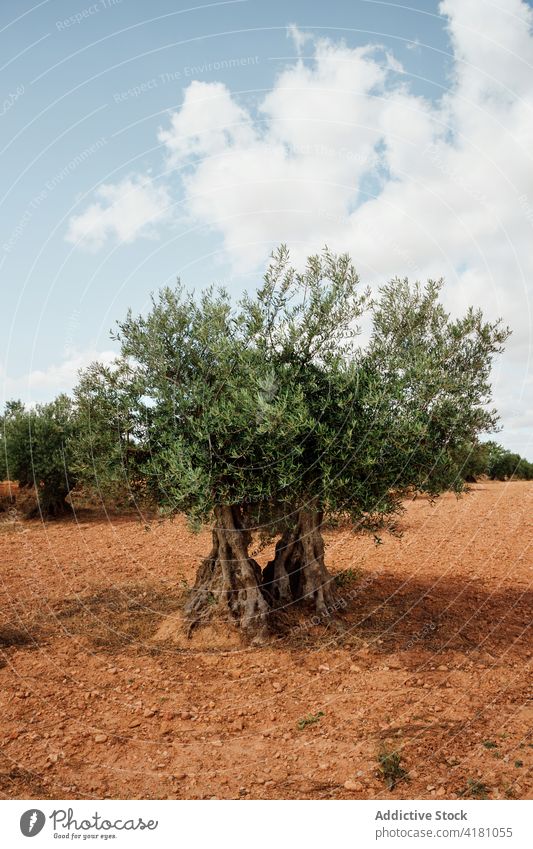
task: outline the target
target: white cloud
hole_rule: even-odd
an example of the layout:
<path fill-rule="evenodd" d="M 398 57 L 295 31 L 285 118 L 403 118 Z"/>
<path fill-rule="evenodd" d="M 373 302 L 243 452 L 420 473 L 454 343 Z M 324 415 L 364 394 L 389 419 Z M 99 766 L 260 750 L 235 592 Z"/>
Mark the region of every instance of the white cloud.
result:
<path fill-rule="evenodd" d="M 307 43 L 313 40 L 312 34 L 304 32 L 294 24 L 290 24 L 287 28 L 287 37 L 290 38 L 294 45 L 297 55 L 301 56 Z"/>
<path fill-rule="evenodd" d="M 439 11 L 448 17 L 448 28 L 452 37 L 456 62 L 455 71 L 463 93 L 467 92 L 477 100 L 485 98 L 491 103 L 498 98 L 513 100 L 521 96 L 531 99 L 531 64 L 533 57 L 531 30 L 533 19 L 533 11 L 528 4 L 519 0 L 457 0 L 442 0 Z"/>
<path fill-rule="evenodd" d="M 440 6 L 450 36 L 454 60 L 448 89 L 437 102 L 416 95 L 400 64 L 379 45 L 350 48 L 344 42 L 315 37 L 290 27 L 297 55 L 278 76 L 270 92 L 253 107 L 247 107 L 221 83 L 192 83 L 183 104 L 159 135 L 172 163 L 181 170 L 187 210 L 192 219 L 219 233 L 234 268 L 242 273 L 261 267 L 270 249 L 282 240 L 288 243 L 297 262 L 324 244 L 351 253 L 365 281 L 380 281 L 396 273 L 412 277 L 445 276 L 447 304 L 455 311 L 470 303 L 480 304 L 489 316 L 503 315 L 514 331 L 509 350 L 496 375 L 496 394 L 508 412 L 509 427 L 533 426 L 523 387 L 532 387 L 527 352 L 531 345 L 531 281 L 533 277 L 533 171 L 530 152 L 533 135 L 533 64 L 532 9 L 520 0 L 497 4 L 474 0 L 443 0 Z M 517 388 L 514 407 L 508 397 L 509 380 Z M 300 58 L 304 47 L 312 59 Z"/>
<path fill-rule="evenodd" d="M 325 243 L 335 250 L 349 250 L 365 282 L 378 282 L 396 274 L 414 277 L 445 276 L 447 304 L 455 311 L 470 303 L 480 304 L 491 318 L 501 314 L 514 330 L 509 349 L 496 374 L 496 395 L 520 430 L 533 420 L 523 387 L 531 388 L 531 282 L 533 278 L 533 169 L 531 159 L 533 132 L 533 47 L 531 7 L 520 0 L 441 0 L 440 9 L 450 37 L 453 58 L 448 88 L 437 101 L 420 96 L 397 59 L 376 43 L 353 48 L 342 41 L 320 38 L 292 26 L 288 29 L 298 55 L 281 70 L 268 94 L 245 102 L 220 82 L 192 82 L 186 90 L 183 103 L 159 131 L 159 139 L 183 186 L 184 207 L 193 224 L 206 225 L 221 237 L 226 254 L 236 272 L 258 271 L 274 245 L 287 241 L 296 262 Z M 88 243 L 97 246 L 110 235 L 129 241 L 165 217 L 166 192 L 133 179 L 100 189 L 101 200 L 71 221 L 70 240 L 87 235 Z"/>
<path fill-rule="evenodd" d="M 29 404 L 46 400 L 63 392 L 70 393 L 78 380 L 78 372 L 94 361 L 109 364 L 116 358 L 116 352 L 110 351 L 98 352 L 94 350 L 79 351 L 71 350 L 66 358 L 61 363 L 53 364 L 45 369 L 36 369 L 27 374 L 16 378 L 0 375 L 0 394 L 2 398 L 2 408 L 6 400 L 15 399 L 20 399 Z"/>
<path fill-rule="evenodd" d="M 376 95 L 392 75 L 391 64 L 382 48 L 366 47 L 354 49 L 322 39 L 311 42 L 315 57 L 310 67 L 299 59 L 284 70 L 267 96 L 260 102 L 257 118 L 237 102 L 224 84 L 195 82 L 188 87 L 181 109 L 171 116 L 170 127 L 160 130 L 159 139 L 167 148 L 172 165 L 188 165 L 183 180 L 190 217 L 220 231 L 234 264 L 240 268 L 264 261 L 267 243 L 285 239 L 294 243 L 305 237 L 316 246 L 323 243 L 328 233 L 338 228 L 327 217 L 345 215 L 353 204 L 360 181 L 380 165 L 376 146 L 381 136 L 379 125 L 382 103 Z"/>
<path fill-rule="evenodd" d="M 517 202 L 518 194 L 533 198 L 533 171 L 525 142 L 533 133 L 533 120 L 529 60 L 533 58 L 529 8 L 515 0 L 503 10 L 483 4 L 483 36 L 479 32 L 480 0 L 445 0 L 440 8 L 446 14 L 456 60 L 450 90 L 436 103 L 414 94 L 399 64 L 379 46 L 351 47 L 290 28 L 298 51 L 308 43 L 314 57 L 308 62 L 298 58 L 284 69 L 255 111 L 245 108 L 222 83 L 192 83 L 182 105 L 159 135 L 175 167 L 187 166 L 182 177 L 189 216 L 219 232 L 233 265 L 242 272 L 262 263 L 270 247 L 283 239 L 293 246 L 298 257 L 324 243 L 350 251 L 367 278 L 405 272 L 406 255 L 420 273 L 432 271 L 458 280 L 464 272 L 483 270 L 485 293 L 510 266 L 515 287 L 520 287 L 521 264 L 528 259 L 516 249 L 530 239 L 531 224 Z"/>
<path fill-rule="evenodd" d="M 89 250 L 96 250 L 103 246 L 107 239 L 114 238 L 120 242 L 128 243 L 141 236 L 155 237 L 157 231 L 156 226 L 168 218 L 170 207 L 170 200 L 168 190 L 165 185 L 155 185 L 148 176 L 141 175 L 127 177 L 117 183 L 102 184 L 95 193 L 100 200 L 93 203 L 81 213 L 70 218 L 66 237 L 68 241 Z"/>

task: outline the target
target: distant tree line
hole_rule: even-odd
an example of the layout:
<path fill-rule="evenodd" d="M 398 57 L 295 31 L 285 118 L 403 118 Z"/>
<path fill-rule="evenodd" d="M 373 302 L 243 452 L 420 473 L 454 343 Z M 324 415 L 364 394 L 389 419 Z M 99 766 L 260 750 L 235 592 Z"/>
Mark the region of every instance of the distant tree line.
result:
<path fill-rule="evenodd" d="M 466 482 L 473 482 L 484 475 L 493 480 L 498 480 L 502 481 L 514 479 L 519 480 L 533 480 L 533 463 L 493 441 L 477 442 L 466 450 L 461 472 Z"/>
<path fill-rule="evenodd" d="M 65 499 L 77 483 L 77 475 L 74 469 L 74 455 L 79 422 L 77 407 L 72 399 L 65 395 L 61 395 L 50 403 L 37 405 L 33 408 L 28 408 L 20 401 L 8 401 L 0 420 L 0 478 L 17 482 L 23 491 L 34 491 L 35 499 L 24 499 L 30 505 L 27 516 L 57 517 L 70 508 Z"/>

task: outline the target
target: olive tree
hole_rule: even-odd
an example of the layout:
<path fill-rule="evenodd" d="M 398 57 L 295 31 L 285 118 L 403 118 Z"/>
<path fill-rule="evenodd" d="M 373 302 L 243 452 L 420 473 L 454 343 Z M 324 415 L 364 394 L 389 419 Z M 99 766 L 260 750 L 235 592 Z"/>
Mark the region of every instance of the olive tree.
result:
<path fill-rule="evenodd" d="M 76 478 L 72 462 L 73 449 L 77 427 L 75 409 L 71 399 L 65 395 L 60 395 L 51 403 L 37 405 L 33 408 L 27 408 L 20 401 L 8 402 L 1 420 L 1 435 L 4 476 L 19 483 L 20 487 L 33 489 L 36 496 L 36 505 L 32 513 L 48 517 L 58 516 L 70 510 L 70 506 L 65 499 L 75 484 Z"/>
<path fill-rule="evenodd" d="M 480 312 L 471 310 L 461 319 L 451 319 L 439 301 L 440 283 L 414 284 L 394 279 L 373 298 L 363 289 L 350 258 L 327 251 L 309 258 L 302 272 L 292 267 L 285 247 L 275 253 L 259 289 L 234 304 L 224 290 L 209 289 L 198 298 L 178 286 L 155 295 L 147 315 L 128 315 L 115 334 L 121 346 L 120 370 L 130 411 L 124 420 L 136 422 L 129 456 L 157 502 L 171 513 L 185 513 L 194 526 L 212 523 L 212 548 L 200 566 L 185 611 L 191 627 L 214 614 L 228 616 L 252 636 L 266 636 L 271 609 L 306 599 L 324 616 L 334 607 L 332 582 L 325 563 L 322 529 L 325 520 L 342 517 L 357 531 L 392 528 L 406 492 L 419 488 L 432 494 L 464 486 L 458 459 L 461 447 L 495 425 L 496 413 L 489 410 L 491 358 L 502 349 L 508 331 L 498 323 L 485 323 Z M 262 571 L 248 549 L 256 531 L 277 538 L 275 557 Z M 370 318 L 370 339 L 361 345 L 359 322 Z"/>
<path fill-rule="evenodd" d="M 485 472 L 487 473 L 492 480 L 501 480 L 520 479 L 529 480 L 533 479 L 533 463 L 531 463 L 517 453 L 509 451 L 502 446 L 494 442 L 487 443 L 488 454 Z"/>

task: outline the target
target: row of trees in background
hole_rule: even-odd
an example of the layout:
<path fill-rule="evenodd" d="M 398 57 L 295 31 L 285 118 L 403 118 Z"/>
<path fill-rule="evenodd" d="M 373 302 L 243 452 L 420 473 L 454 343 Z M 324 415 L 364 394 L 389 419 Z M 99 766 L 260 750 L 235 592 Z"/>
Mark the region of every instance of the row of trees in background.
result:
<path fill-rule="evenodd" d="M 19 401 L 8 402 L 0 419 L 0 479 L 18 482 L 20 488 L 36 496 L 24 499 L 31 505 L 28 511 L 28 517 L 39 515 L 52 518 L 61 515 L 70 508 L 66 500 L 71 490 L 76 486 L 77 478 L 74 469 L 74 457 L 79 429 L 78 411 L 73 400 L 65 395 L 61 395 L 53 401 L 28 409 Z"/>
<path fill-rule="evenodd" d="M 528 461 L 517 453 L 510 451 L 494 441 L 479 442 L 471 447 L 465 460 L 462 471 L 465 481 L 474 482 L 480 477 L 485 476 L 493 480 L 498 480 L 502 481 L 514 479 L 523 480 L 533 480 L 533 463 Z"/>
<path fill-rule="evenodd" d="M 499 323 L 484 322 L 480 311 L 469 310 L 462 319 L 452 320 L 439 301 L 440 283 L 414 284 L 396 278 L 373 299 L 362 288 L 349 256 L 325 252 L 310 258 L 301 274 L 291 267 L 286 247 L 276 251 L 259 290 L 234 304 L 225 291 L 210 288 L 197 299 L 180 285 L 160 291 L 146 316 L 128 315 L 116 332 L 121 351 L 113 366 L 94 364 L 82 374 L 73 399 L 63 397 L 29 411 L 16 402 L 8 405 L 2 420 L 3 475 L 36 487 L 42 513 L 56 515 L 64 506 L 67 493 L 77 486 L 92 487 L 106 500 L 131 499 L 151 502 L 169 513 L 185 513 L 193 526 L 212 523 L 212 549 L 201 565 L 185 611 L 191 628 L 216 612 L 229 616 L 251 635 L 265 636 L 271 610 L 306 598 L 320 614 L 327 615 L 333 607 L 332 583 L 324 561 L 323 522 L 341 517 L 359 530 L 393 529 L 405 493 L 416 489 L 436 495 L 445 490 L 462 491 L 465 481 L 486 473 L 493 477 L 530 476 L 531 465 L 492 443 L 479 443 L 478 434 L 495 429 L 498 415 L 488 408 L 493 354 L 500 352 L 509 332 Z M 277 539 L 275 558 L 262 571 L 248 551 L 254 533 Z M 372 329 L 368 344 L 358 345 L 358 323 L 369 314 Z"/>

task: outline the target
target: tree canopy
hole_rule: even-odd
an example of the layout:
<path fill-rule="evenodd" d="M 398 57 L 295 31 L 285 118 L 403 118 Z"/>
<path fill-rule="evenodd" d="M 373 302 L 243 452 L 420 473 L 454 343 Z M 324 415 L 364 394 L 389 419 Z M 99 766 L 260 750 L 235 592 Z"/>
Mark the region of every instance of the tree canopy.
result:
<path fill-rule="evenodd" d="M 327 251 L 311 257 L 301 273 L 291 266 L 286 248 L 276 251 L 259 290 L 234 303 L 224 290 L 208 289 L 197 299 L 180 285 L 157 293 L 146 316 L 128 314 L 117 330 L 122 356 L 111 371 L 96 367 L 81 379 L 77 403 L 91 416 L 95 433 L 86 444 L 85 472 L 105 466 L 108 479 L 117 473 L 145 483 L 153 498 L 167 511 L 185 513 L 193 524 L 213 521 L 213 549 L 200 568 L 186 611 L 191 625 L 224 610 L 248 632 L 264 635 L 271 609 L 302 599 L 311 600 L 319 613 L 326 616 L 333 603 L 332 583 L 325 565 L 321 528 L 325 519 L 343 516 L 361 531 L 392 527 L 406 491 L 420 489 L 436 495 L 446 489 L 462 489 L 461 453 L 481 432 L 495 428 L 497 414 L 490 410 L 490 371 L 494 355 L 501 351 L 509 331 L 498 322 L 485 322 L 480 311 L 469 310 L 463 318 L 451 319 L 439 300 L 441 282 L 430 281 L 424 286 L 396 278 L 372 297 L 363 289 L 350 258 Z M 278 537 L 275 559 L 262 571 L 247 551 L 254 531 Z M 360 345 L 360 321 L 370 319 L 370 339 Z M 103 398 L 116 412 L 102 416 Z"/>
<path fill-rule="evenodd" d="M 72 454 L 77 426 L 74 404 L 68 396 L 61 395 L 53 401 L 28 410 L 20 401 L 9 402 L 0 421 L 0 466 L 1 476 L 18 482 L 20 486 L 33 488 L 36 496 L 36 505 L 34 511 L 46 516 L 60 515 L 68 509 L 65 499 L 77 480 L 72 465 Z"/>

